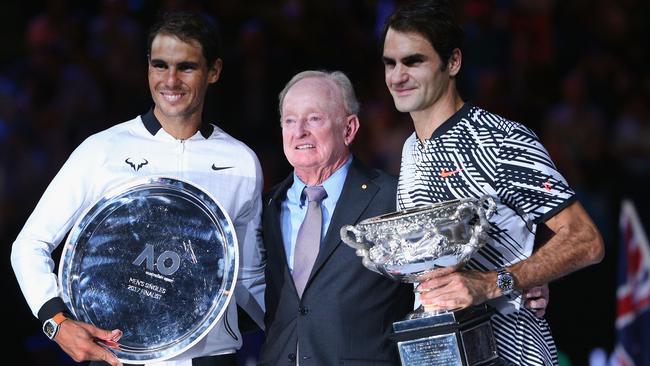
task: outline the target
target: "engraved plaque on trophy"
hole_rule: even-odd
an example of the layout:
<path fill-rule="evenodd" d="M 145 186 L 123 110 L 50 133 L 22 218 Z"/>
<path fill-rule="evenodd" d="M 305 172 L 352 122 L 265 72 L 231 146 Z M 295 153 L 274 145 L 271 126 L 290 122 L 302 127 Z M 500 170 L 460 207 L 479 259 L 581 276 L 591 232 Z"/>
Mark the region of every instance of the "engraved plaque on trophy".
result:
<path fill-rule="evenodd" d="M 409 283 L 416 283 L 430 272 L 442 267 L 462 267 L 485 243 L 489 227 L 488 218 L 495 212 L 496 204 L 490 196 L 479 199 L 460 199 L 387 214 L 367 219 L 355 225 L 344 226 L 341 230 L 341 237 L 344 242 L 355 249 L 364 266 L 387 277 Z M 402 365 L 408 366 L 451 365 L 465 366 L 484 365 L 502 365 L 503 361 L 498 354 L 490 320 L 494 310 L 485 304 L 455 311 L 438 311 L 421 307 L 409 314 L 405 320 L 393 323 L 392 339 L 396 341 Z"/>
<path fill-rule="evenodd" d="M 188 182 L 169 177 L 149 177 L 135 180 L 110 191 L 87 210 L 73 226 L 63 250 L 59 271 L 59 278 L 62 297 L 77 319 L 105 329 L 121 329 L 124 333 L 119 342 L 120 349 L 110 349 L 123 362 L 133 364 L 161 361 L 176 356 L 199 342 L 218 322 L 226 310 L 235 286 L 238 264 L 237 242 L 233 226 L 225 210 L 209 194 Z"/>

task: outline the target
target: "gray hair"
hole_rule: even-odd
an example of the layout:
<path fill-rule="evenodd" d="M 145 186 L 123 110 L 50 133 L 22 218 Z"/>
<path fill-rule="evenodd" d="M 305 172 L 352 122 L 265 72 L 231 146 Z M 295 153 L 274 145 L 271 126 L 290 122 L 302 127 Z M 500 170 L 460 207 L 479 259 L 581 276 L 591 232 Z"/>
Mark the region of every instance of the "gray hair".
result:
<path fill-rule="evenodd" d="M 359 112 L 360 106 L 355 94 L 354 89 L 350 80 L 342 71 L 320 71 L 308 70 L 296 74 L 285 86 L 279 95 L 279 112 L 282 116 L 282 108 L 285 97 L 291 87 L 301 80 L 309 78 L 320 78 L 328 80 L 334 83 L 338 88 L 342 95 L 344 109 L 347 114 L 358 114 Z"/>

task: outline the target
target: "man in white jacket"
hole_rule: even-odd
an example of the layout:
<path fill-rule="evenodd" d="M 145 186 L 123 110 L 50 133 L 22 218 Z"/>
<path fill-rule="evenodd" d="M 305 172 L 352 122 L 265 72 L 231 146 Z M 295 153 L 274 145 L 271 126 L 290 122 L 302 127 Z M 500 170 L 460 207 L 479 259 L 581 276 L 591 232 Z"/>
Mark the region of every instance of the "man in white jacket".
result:
<path fill-rule="evenodd" d="M 75 150 L 50 184 L 13 244 L 11 262 L 22 291 L 33 313 L 42 322 L 52 326 L 46 333 L 76 361 L 101 360 L 111 365 L 122 365 L 113 353 L 97 344 L 98 340 L 107 343 L 118 341 L 122 333 L 119 329 L 105 330 L 70 318 L 70 311 L 61 298 L 51 254 L 81 214 L 109 189 L 139 176 L 162 175 L 177 177 L 200 187 L 216 198 L 231 218 L 239 244 L 240 259 L 236 293 L 237 302 L 260 324 L 263 306 L 253 299 L 262 297 L 264 286 L 264 256 L 259 233 L 261 206 L 262 174 L 258 159 L 247 146 L 202 119 L 204 100 L 207 88 L 219 79 L 222 66 L 218 33 L 213 25 L 197 15 L 185 13 L 173 13 L 167 15 L 150 30 L 148 48 L 148 81 L 155 106 L 149 112 L 89 137 Z M 154 364 L 167 366 L 208 365 L 235 365 L 235 353 L 242 343 L 237 324 L 235 301 L 231 301 L 223 317 L 204 339 L 172 360 Z"/>

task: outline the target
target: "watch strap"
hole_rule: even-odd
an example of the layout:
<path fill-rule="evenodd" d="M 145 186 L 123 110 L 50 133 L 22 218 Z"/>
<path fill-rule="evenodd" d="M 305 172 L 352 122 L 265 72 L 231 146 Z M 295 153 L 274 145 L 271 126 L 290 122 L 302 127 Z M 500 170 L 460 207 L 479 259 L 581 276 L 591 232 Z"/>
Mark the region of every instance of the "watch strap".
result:
<path fill-rule="evenodd" d="M 65 313 L 59 312 L 52 318 L 57 325 L 59 325 L 69 318 L 64 314 Z"/>

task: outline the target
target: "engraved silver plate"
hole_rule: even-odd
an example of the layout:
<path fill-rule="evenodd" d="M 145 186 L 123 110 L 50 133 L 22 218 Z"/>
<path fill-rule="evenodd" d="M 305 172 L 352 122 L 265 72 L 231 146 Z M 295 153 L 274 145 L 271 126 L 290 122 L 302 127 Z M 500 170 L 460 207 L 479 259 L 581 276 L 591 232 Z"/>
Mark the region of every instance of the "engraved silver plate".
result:
<path fill-rule="evenodd" d="M 119 341 L 120 350 L 111 349 L 122 362 L 136 364 L 165 360 L 181 353 L 200 341 L 216 324 L 226 310 L 234 289 L 238 267 L 238 247 L 233 225 L 226 212 L 209 194 L 188 182 L 166 177 L 149 177 L 136 180 L 109 192 L 88 209 L 73 226 L 64 248 L 59 269 L 59 278 L 62 297 L 77 319 L 105 329 L 120 329 L 125 333 Z"/>
<path fill-rule="evenodd" d="M 409 366 L 463 366 L 461 355 L 459 349 L 458 340 L 454 333 L 419 338 L 414 340 L 398 342 L 398 346 L 401 364 Z"/>

